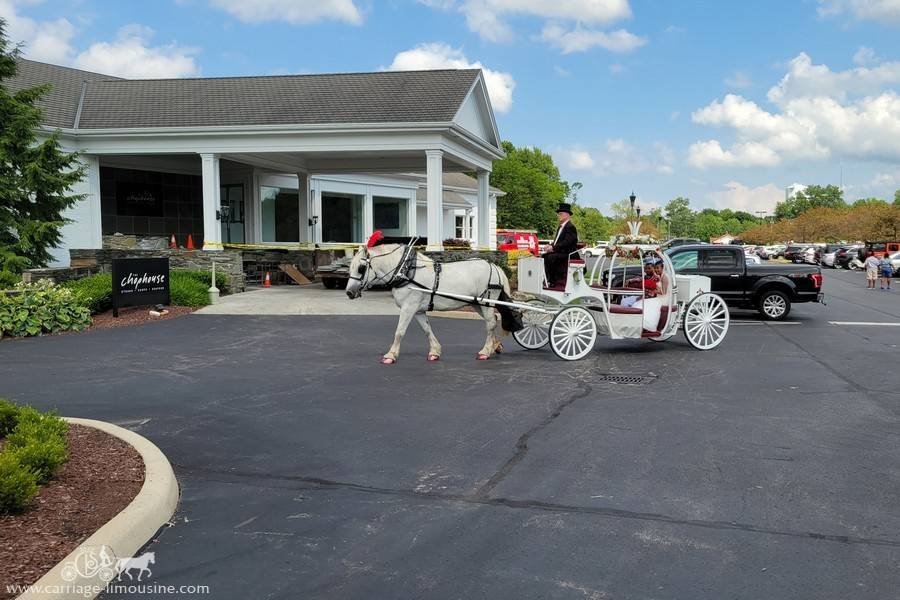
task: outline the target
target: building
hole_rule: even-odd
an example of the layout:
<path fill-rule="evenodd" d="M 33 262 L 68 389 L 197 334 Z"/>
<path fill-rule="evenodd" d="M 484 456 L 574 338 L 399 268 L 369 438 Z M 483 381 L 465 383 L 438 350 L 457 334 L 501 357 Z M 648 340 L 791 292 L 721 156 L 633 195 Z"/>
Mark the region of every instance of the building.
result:
<path fill-rule="evenodd" d="M 86 196 L 66 215 L 73 221 L 64 228 L 64 241 L 56 256 L 59 264 L 67 265 L 69 248 L 102 249 L 105 239 L 117 233 L 159 241 L 174 234 L 181 245 L 190 237 L 205 250 L 220 250 L 229 244 L 266 246 L 363 242 L 376 228 L 389 235 L 418 236 L 427 240 L 428 250 L 440 250 L 444 239 L 463 236 L 485 250 L 494 246 L 496 196 L 503 193 L 487 185 L 493 159 L 502 158 L 499 133 L 480 69 L 279 76 L 144 80 L 129 80 L 21 59 L 17 76 L 4 84 L 11 90 L 50 83 L 52 89 L 42 101 L 45 133 L 58 130 L 65 150 L 81 152 L 88 174 L 76 191 Z"/>

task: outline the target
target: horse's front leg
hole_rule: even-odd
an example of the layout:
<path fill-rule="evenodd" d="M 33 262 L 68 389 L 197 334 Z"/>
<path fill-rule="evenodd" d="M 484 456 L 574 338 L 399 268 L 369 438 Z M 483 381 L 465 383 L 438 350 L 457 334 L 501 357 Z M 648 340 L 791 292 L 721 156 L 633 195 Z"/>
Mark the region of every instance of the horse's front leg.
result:
<path fill-rule="evenodd" d="M 384 364 L 394 364 L 398 358 L 401 341 L 411 321 L 418 308 L 409 304 L 404 304 L 401 308 L 398 323 L 393 342 L 389 350 L 382 358 L 381 362 Z"/>
<path fill-rule="evenodd" d="M 418 312 L 415 316 L 417 321 L 427 336 L 429 344 L 429 351 L 426 359 L 431 362 L 439 360 L 441 353 L 441 345 L 434 334 L 427 316 L 425 312 Z"/>

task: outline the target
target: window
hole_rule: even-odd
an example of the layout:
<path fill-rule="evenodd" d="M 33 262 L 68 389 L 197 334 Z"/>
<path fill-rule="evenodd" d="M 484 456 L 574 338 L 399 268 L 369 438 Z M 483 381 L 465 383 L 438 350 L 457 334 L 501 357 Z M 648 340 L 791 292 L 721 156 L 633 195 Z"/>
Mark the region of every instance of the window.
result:
<path fill-rule="evenodd" d="M 373 229 L 380 230 L 387 236 L 404 236 L 408 235 L 407 219 L 408 215 L 407 206 L 408 200 L 404 198 L 397 198 L 377 196 L 373 196 L 372 203 Z"/>
<path fill-rule="evenodd" d="M 261 186 L 262 242 L 299 242 L 300 221 L 299 216 L 299 193 L 297 189 L 290 189 L 277 187 Z"/>
<path fill-rule="evenodd" d="M 469 216 L 468 218 L 464 215 L 457 215 L 455 218 L 455 239 L 470 239 L 474 228 L 474 216 Z"/>
<path fill-rule="evenodd" d="M 686 269 L 696 269 L 698 264 L 698 250 L 691 250 L 674 254 L 671 258 L 675 272 Z"/>
<path fill-rule="evenodd" d="M 728 249 L 709 249 L 705 251 L 706 255 L 706 266 L 713 268 L 729 268 L 737 266 L 737 253 Z"/>

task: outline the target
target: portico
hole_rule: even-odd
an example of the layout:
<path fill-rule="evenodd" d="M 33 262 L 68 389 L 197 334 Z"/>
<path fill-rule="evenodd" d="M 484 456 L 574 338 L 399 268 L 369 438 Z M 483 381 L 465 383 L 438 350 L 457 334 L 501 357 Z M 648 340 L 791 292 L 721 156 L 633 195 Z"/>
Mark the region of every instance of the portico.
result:
<path fill-rule="evenodd" d="M 473 217 L 476 246 L 489 248 L 492 192 L 488 185 L 493 160 L 504 156 L 481 70 L 459 70 L 165 80 L 125 80 L 21 59 L 13 89 L 46 83 L 54 86 L 44 106 L 46 130 L 60 130 L 62 145 L 81 154 L 89 172 L 78 189 L 86 198 L 72 209 L 73 221 L 64 232 L 66 246 L 86 248 L 98 247 L 104 233 L 130 221 L 137 228 L 154 228 L 164 235 L 190 230 L 205 250 L 214 251 L 239 238 L 241 243 L 359 243 L 376 228 L 395 229 L 398 234 L 427 238 L 428 250 L 441 250 L 444 238 L 453 237 L 454 209 Z M 476 174 L 475 202 L 445 210 L 444 174 Z M 123 182 L 114 193 L 101 188 L 112 176 L 110 168 L 150 173 L 144 189 Z M 420 228 L 417 183 L 411 184 L 414 173 L 425 175 L 425 228 Z M 155 173 L 189 177 L 168 184 L 165 176 L 157 182 Z M 184 208 L 198 191 L 199 210 Z M 170 226 L 177 219 L 177 231 Z"/>

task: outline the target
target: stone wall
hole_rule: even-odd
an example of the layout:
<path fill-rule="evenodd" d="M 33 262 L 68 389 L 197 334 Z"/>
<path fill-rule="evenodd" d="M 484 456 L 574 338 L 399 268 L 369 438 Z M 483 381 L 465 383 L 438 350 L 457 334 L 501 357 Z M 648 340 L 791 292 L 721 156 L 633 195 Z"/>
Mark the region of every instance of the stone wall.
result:
<path fill-rule="evenodd" d="M 63 267 L 59 268 L 53 268 L 31 269 L 23 272 L 22 277 L 24 283 L 34 283 L 38 281 L 46 279 L 58 284 L 74 279 L 85 277 L 99 272 L 98 267 Z"/>
<path fill-rule="evenodd" d="M 161 236 L 149 236 L 127 235 L 117 233 L 113 235 L 106 235 L 102 236 L 102 247 L 106 249 L 129 250 L 156 250 L 169 248 L 169 240 Z"/>
<path fill-rule="evenodd" d="M 245 290 L 245 282 L 241 251 L 229 250 L 214 252 L 205 252 L 201 250 L 167 249 L 154 250 L 94 249 L 70 249 L 70 265 L 74 268 L 91 268 L 101 272 L 110 272 L 113 258 L 137 258 L 168 257 L 172 269 L 190 269 L 211 271 L 211 262 L 216 261 L 216 271 L 227 274 L 229 278 L 229 291 L 233 293 Z"/>

